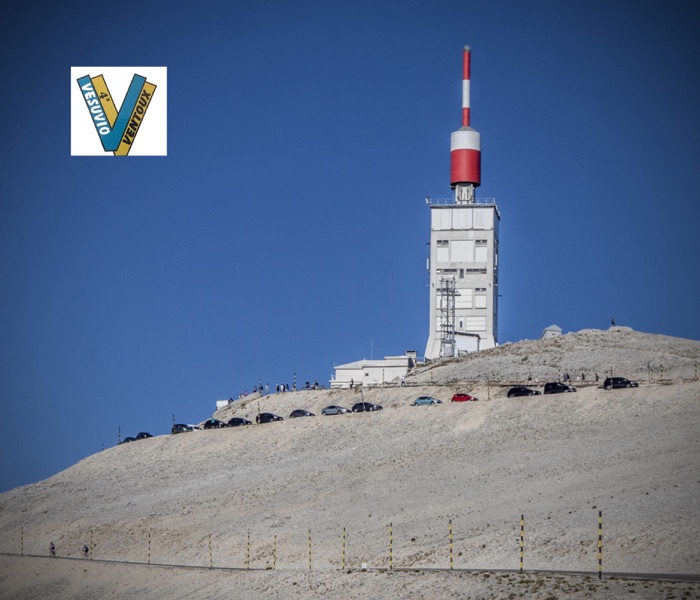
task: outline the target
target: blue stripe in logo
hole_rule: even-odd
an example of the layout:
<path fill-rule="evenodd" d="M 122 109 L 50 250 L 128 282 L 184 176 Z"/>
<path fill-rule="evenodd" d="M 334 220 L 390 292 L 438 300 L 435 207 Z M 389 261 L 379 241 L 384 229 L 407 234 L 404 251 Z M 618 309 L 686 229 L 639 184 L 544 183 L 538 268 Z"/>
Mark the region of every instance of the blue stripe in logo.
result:
<path fill-rule="evenodd" d="M 78 79 L 78 83 L 89 110 L 105 151 L 116 151 L 127 128 L 131 114 L 136 106 L 146 78 L 135 74 L 132 79 L 123 102 L 120 108 L 114 125 L 110 127 L 95 93 L 91 78 L 87 75 Z"/>

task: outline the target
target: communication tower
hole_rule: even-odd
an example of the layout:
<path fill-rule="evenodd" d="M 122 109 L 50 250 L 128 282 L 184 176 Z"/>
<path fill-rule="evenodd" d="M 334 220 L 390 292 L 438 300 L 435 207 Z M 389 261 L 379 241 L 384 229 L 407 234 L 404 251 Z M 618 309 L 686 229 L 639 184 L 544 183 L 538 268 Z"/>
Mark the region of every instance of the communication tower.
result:
<path fill-rule="evenodd" d="M 451 158 L 450 179 L 453 197 L 447 200 L 425 199 L 431 210 L 430 256 L 428 262 L 430 277 L 430 311 L 429 335 L 425 355 L 427 359 L 451 356 L 497 346 L 498 300 L 498 230 L 500 214 L 494 199 L 476 199 L 475 188 L 481 184 L 481 145 L 480 134 L 470 126 L 470 48 L 465 46 L 463 53 L 462 103 L 462 127 L 451 134 Z"/>

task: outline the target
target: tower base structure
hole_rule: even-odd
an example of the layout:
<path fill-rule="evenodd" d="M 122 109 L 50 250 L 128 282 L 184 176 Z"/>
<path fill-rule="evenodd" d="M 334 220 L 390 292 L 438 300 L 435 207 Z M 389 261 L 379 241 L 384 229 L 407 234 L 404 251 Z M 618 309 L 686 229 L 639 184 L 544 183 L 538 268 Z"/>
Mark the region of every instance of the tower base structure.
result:
<path fill-rule="evenodd" d="M 470 191 L 457 186 L 454 199 L 440 201 L 426 199 L 431 211 L 430 257 L 428 262 L 430 298 L 429 335 L 425 353 L 426 360 L 455 356 L 465 353 L 498 346 L 498 233 L 500 214 L 495 199 L 475 199 Z"/>

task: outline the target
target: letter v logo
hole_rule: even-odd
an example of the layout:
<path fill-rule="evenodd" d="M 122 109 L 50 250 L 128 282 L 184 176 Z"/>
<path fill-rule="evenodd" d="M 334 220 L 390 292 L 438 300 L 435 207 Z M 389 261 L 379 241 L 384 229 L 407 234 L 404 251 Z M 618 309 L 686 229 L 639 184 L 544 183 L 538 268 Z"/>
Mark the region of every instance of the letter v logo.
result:
<path fill-rule="evenodd" d="M 167 69 L 163 67 L 94 67 L 86 68 L 72 67 L 71 72 L 73 80 L 71 98 L 71 155 L 107 155 L 127 156 L 131 151 L 133 155 L 167 155 Z M 114 100 L 114 95 L 124 97 L 119 107 Z M 107 85 L 108 80 L 115 91 L 113 96 Z M 134 149 L 134 143 L 140 131 L 140 137 Z M 86 73 L 101 72 L 93 76 Z M 144 121 L 148 125 L 141 130 Z"/>

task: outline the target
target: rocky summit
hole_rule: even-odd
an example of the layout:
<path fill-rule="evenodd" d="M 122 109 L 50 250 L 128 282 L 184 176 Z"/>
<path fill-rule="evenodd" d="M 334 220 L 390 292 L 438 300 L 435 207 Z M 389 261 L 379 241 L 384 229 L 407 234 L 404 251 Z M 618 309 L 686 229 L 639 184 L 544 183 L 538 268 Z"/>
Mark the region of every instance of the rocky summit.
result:
<path fill-rule="evenodd" d="M 285 417 L 281 422 L 159 436 L 109 448 L 48 479 L 0 494 L 0 599 L 139 598 L 143 600 L 182 598 L 539 598 L 700 597 L 700 583 L 665 581 L 663 574 L 700 574 L 700 384 L 698 377 L 700 342 L 616 328 L 604 331 L 586 330 L 543 340 L 518 342 L 463 357 L 420 365 L 400 384 L 339 390 L 308 390 L 241 399 L 211 415 L 222 420 L 273 412 Z M 509 387 L 523 384 L 541 392 L 545 383 L 565 379 L 577 392 L 507 398 Z M 360 400 L 380 404 L 383 411 L 322 416 L 321 409 L 332 404 L 349 407 Z M 605 390 L 601 383 L 611 374 L 638 381 L 639 387 Z M 443 401 L 437 405 L 411 406 L 423 394 Z M 450 402 L 457 391 L 477 397 L 475 402 Z M 307 409 L 317 416 L 288 419 L 293 409 Z M 55 544 L 56 558 L 49 557 L 49 543 Z"/>

